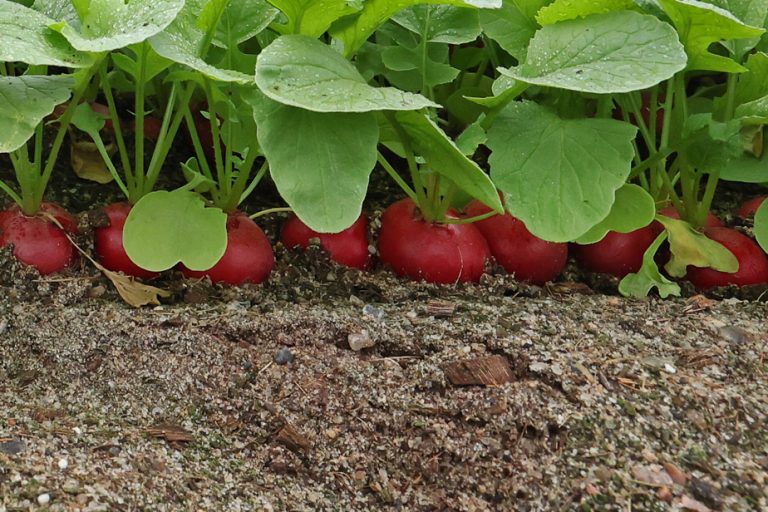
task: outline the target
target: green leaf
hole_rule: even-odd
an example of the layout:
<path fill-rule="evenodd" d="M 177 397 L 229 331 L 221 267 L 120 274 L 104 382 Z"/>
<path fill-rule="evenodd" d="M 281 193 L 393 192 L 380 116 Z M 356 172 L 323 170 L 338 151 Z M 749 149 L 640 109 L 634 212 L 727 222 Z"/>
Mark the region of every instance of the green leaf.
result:
<path fill-rule="evenodd" d="M 95 139 L 95 135 L 99 133 L 106 123 L 106 120 L 104 116 L 97 113 L 91 108 L 89 104 L 84 102 L 78 105 L 77 106 L 71 120 L 71 124 L 80 130 L 90 135 Z"/>
<path fill-rule="evenodd" d="M 302 34 L 314 38 L 318 37 L 328 30 L 332 23 L 345 16 L 355 13 L 360 9 L 355 2 L 347 0 L 269 0 L 270 3 L 282 11 L 288 19 L 280 32 L 294 34 Z"/>
<path fill-rule="evenodd" d="M 740 157 L 744 152 L 744 143 L 740 131 L 742 123 L 738 120 L 732 120 L 725 123 L 714 121 L 711 113 L 691 114 L 685 121 L 683 136 L 694 140 L 682 151 L 688 163 L 698 170 L 709 173 L 720 171 L 731 159 Z"/>
<path fill-rule="evenodd" d="M 53 21 L 43 14 L 14 2 L 4 0 L 0 0 L 0 61 L 11 62 L 21 62 L 33 65 L 49 65 L 76 68 L 87 67 L 92 63 L 88 55 L 83 54 L 72 48 L 64 37 L 49 28 Z"/>
<path fill-rule="evenodd" d="M 279 11 L 271 6 L 264 0 L 230 0 L 217 29 L 214 43 L 225 48 L 234 49 L 238 45 L 254 37 L 263 31 L 278 16 Z"/>
<path fill-rule="evenodd" d="M 598 14 L 631 9 L 636 5 L 632 0 L 556 0 L 538 12 L 536 19 L 540 25 L 548 25 L 567 20 L 588 16 L 594 14 Z"/>
<path fill-rule="evenodd" d="M 423 56 L 418 46 L 413 48 L 402 46 L 389 46 L 382 53 L 382 60 L 389 70 L 385 74 L 392 84 L 404 89 L 415 91 L 421 90 L 424 86 L 431 87 L 451 82 L 459 75 L 460 71 L 446 63 L 433 60 L 429 54 Z M 404 76 L 392 72 L 404 72 L 413 71 Z"/>
<path fill-rule="evenodd" d="M 628 233 L 646 226 L 653 221 L 656 211 L 656 206 L 653 197 L 640 186 L 632 184 L 626 184 L 617 190 L 614 203 L 608 216 L 575 241 L 580 244 L 590 244 L 598 242 L 610 231 L 622 233 Z"/>
<path fill-rule="evenodd" d="M 529 101 L 510 103 L 496 118 L 488 133 L 488 146 L 492 151 L 490 158 L 491 176 L 497 187 L 508 195 L 507 208 L 512 214 L 522 220 L 533 234 L 548 241 L 565 242 L 577 239 L 602 220 L 610 213 L 617 190 L 623 186 L 629 174 L 634 153 L 632 142 L 636 135 L 636 128 L 626 123 L 609 119 L 561 119 L 548 108 Z"/>
<path fill-rule="evenodd" d="M 754 231 L 755 237 L 758 243 L 765 252 L 768 252 L 768 201 L 763 201 L 762 203 L 756 212 L 754 218 Z"/>
<path fill-rule="evenodd" d="M 531 41 L 525 63 L 512 69 L 499 68 L 501 73 L 526 83 L 601 94 L 628 92 L 647 88 L 666 80 L 685 67 L 686 55 L 672 27 L 654 17 L 629 11 L 592 15 L 586 18 L 565 21 L 544 27 L 537 32 Z"/>
<path fill-rule="evenodd" d="M 498 9 L 482 9 L 479 14 L 480 22 L 483 30 L 490 38 L 494 40 L 507 52 L 519 61 L 524 61 L 529 41 L 534 35 L 539 26 L 534 17 L 526 15 L 514 2 L 507 1 Z"/>
<path fill-rule="evenodd" d="M 487 134 L 481 123 L 482 122 L 482 118 L 476 122 L 469 125 L 467 127 L 456 139 L 456 145 L 463 154 L 470 157 L 474 154 L 479 146 L 486 143 L 487 139 Z"/>
<path fill-rule="evenodd" d="M 768 13 L 768 0 L 702 0 L 708 3 L 717 6 L 729 12 L 745 24 L 757 27 L 764 27 Z M 759 36 L 747 39 L 740 39 L 724 42 L 724 44 L 733 54 L 737 61 L 741 61 L 743 56 L 754 47 L 760 41 Z"/>
<path fill-rule="evenodd" d="M 741 22 L 732 14 L 724 9 L 695 0 L 658 0 L 678 31 L 680 39 L 684 45 L 688 56 L 687 70 L 702 70 L 738 73 L 745 71 L 741 65 L 730 58 L 714 54 L 709 51 L 711 44 L 724 40 L 742 39 L 758 37 L 764 32 L 762 28 L 749 26 Z"/>
<path fill-rule="evenodd" d="M 367 190 L 369 177 L 376 163 L 379 131 L 375 113 L 320 113 L 279 104 L 256 92 L 250 100 L 254 106 L 254 114 L 258 128 L 258 141 L 270 165 L 270 173 L 280 194 L 301 220 L 315 231 L 333 233 L 341 231 L 352 225 L 359 216 Z"/>
<path fill-rule="evenodd" d="M 69 98 L 75 80 L 70 76 L 44 76 L 24 75 L 26 76 L 10 77 L 0 76 L 0 119 L 2 119 L 2 129 L 0 129 L 0 153 L 8 153 L 17 149 L 24 145 L 34 133 L 37 126 L 45 117 L 53 112 L 55 106 L 64 102 Z"/>
<path fill-rule="evenodd" d="M 126 53 L 113 52 L 111 56 L 115 65 L 130 76 L 135 79 L 142 73 L 144 81 L 148 82 L 171 66 L 174 62 L 165 58 L 156 53 L 151 47 L 143 48 L 141 47 L 148 43 L 141 43 L 130 48 L 135 55 L 140 51 L 144 53 L 144 64 L 143 69 L 140 69 L 138 63 L 133 56 Z"/>
<path fill-rule="evenodd" d="M 63 34 L 74 48 L 82 51 L 95 52 L 104 52 L 118 49 L 141 42 L 165 29 L 174 19 L 184 5 L 184 0 L 93 0 L 87 7 L 87 11 L 81 15 L 81 24 L 78 28 L 64 21 L 56 23 L 51 27 Z"/>
<path fill-rule="evenodd" d="M 330 30 L 332 36 L 342 42 L 345 56 L 350 57 L 363 45 L 379 26 L 389 19 L 399 11 L 408 7 L 423 4 L 441 4 L 462 7 L 497 8 L 502 5 L 502 0 L 366 0 L 361 11 L 356 15 L 339 20 Z"/>
<path fill-rule="evenodd" d="M 418 35 L 423 40 L 434 43 L 462 44 L 473 41 L 480 35 L 481 31 L 477 9 L 462 8 L 448 5 L 417 5 L 401 11 L 393 16 L 392 20 L 405 28 Z"/>
<path fill-rule="evenodd" d="M 266 96 L 280 103 L 318 112 L 365 112 L 379 110 L 413 110 L 439 106 L 422 96 L 387 87 L 373 87 L 368 84 L 351 63 L 329 46 L 317 40 L 301 35 L 286 35 L 277 39 L 259 55 L 256 67 L 256 84 Z"/>
<path fill-rule="evenodd" d="M 628 274 L 620 281 L 618 289 L 621 294 L 625 296 L 638 297 L 646 297 L 654 287 L 658 289 L 659 294 L 662 298 L 666 298 L 670 296 L 679 296 L 681 291 L 679 285 L 663 276 L 660 272 L 654 258 L 660 246 L 667 238 L 667 232 L 662 232 L 644 253 L 642 266 L 638 272 Z"/>
<path fill-rule="evenodd" d="M 721 169 L 720 179 L 728 181 L 732 181 L 748 183 L 764 183 L 768 182 L 768 152 L 764 152 L 759 159 L 753 156 L 745 153 L 738 157 L 730 159 Z"/>
<path fill-rule="evenodd" d="M 686 275 L 688 265 L 699 267 L 709 267 L 715 270 L 728 273 L 736 273 L 739 268 L 739 263 L 735 256 L 721 244 L 708 238 L 703 234 L 695 229 L 687 222 L 657 214 L 656 220 L 663 224 L 669 236 L 670 248 L 672 255 L 669 262 L 664 267 L 671 277 L 682 277 Z"/>
<path fill-rule="evenodd" d="M 133 207 L 125 222 L 123 237 L 124 247 L 129 258 L 140 267 L 150 271 L 158 272 L 170 269 L 179 263 L 194 271 L 206 270 L 214 266 L 223 255 L 227 247 L 226 214 L 219 209 L 207 207 L 201 196 L 193 192 L 184 190 L 154 191 L 142 197 Z"/>
<path fill-rule="evenodd" d="M 427 161 L 429 169 L 449 179 L 460 189 L 501 213 L 503 208 L 495 186 L 486 173 L 473 161 L 466 156 L 462 152 L 450 138 L 425 114 L 418 112 L 396 112 L 395 117 L 396 121 L 406 133 L 415 151 Z"/>
<path fill-rule="evenodd" d="M 166 29 L 149 39 L 150 44 L 156 53 L 174 62 L 182 64 L 204 75 L 209 78 L 223 82 L 233 82 L 243 84 L 252 83 L 252 76 L 233 70 L 219 68 L 205 61 L 202 56 L 202 47 L 206 34 L 198 25 L 198 16 L 201 9 L 210 2 L 215 2 L 219 0 L 209 0 L 209 2 L 189 0 L 179 14 Z"/>

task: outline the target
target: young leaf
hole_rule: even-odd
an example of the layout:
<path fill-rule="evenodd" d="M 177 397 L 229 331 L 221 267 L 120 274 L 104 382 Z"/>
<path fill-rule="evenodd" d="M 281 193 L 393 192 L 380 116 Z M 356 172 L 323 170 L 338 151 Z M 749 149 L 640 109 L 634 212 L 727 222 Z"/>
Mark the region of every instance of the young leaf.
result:
<path fill-rule="evenodd" d="M 367 190 L 369 176 L 376 163 L 379 129 L 374 113 L 320 113 L 279 104 L 256 92 L 251 99 L 258 128 L 258 141 L 269 162 L 271 175 L 280 194 L 302 221 L 315 231 L 333 233 L 341 231 L 352 225 L 359 216 Z"/>
<path fill-rule="evenodd" d="M 279 11 L 271 6 L 264 0 L 230 0 L 228 5 L 217 28 L 214 43 L 224 48 L 234 50 L 240 44 L 252 38 L 263 31 L 278 16 Z"/>
<path fill-rule="evenodd" d="M 481 31 L 477 9 L 462 8 L 448 5 L 418 5 L 403 10 L 392 17 L 393 21 L 417 35 L 423 40 L 433 43 L 462 44 L 473 41 L 480 35 Z"/>
<path fill-rule="evenodd" d="M 765 252 L 768 252 L 768 201 L 763 201 L 755 214 L 754 221 L 754 231 L 755 237 L 758 243 Z"/>
<path fill-rule="evenodd" d="M 91 65 L 91 60 L 88 55 L 80 53 L 71 46 L 64 37 L 49 28 L 53 21 L 43 14 L 14 2 L 6 0 L 0 0 L 0 61 L 11 62 L 21 62 L 32 65 L 49 65 L 76 68 L 82 68 Z"/>
<path fill-rule="evenodd" d="M 282 33 L 300 34 L 315 38 L 326 32 L 333 22 L 343 17 L 354 13 L 359 10 L 355 3 L 348 0 L 268 0 L 271 4 L 280 9 L 286 16 L 287 22 L 282 28 Z"/>
<path fill-rule="evenodd" d="M 207 77 L 223 82 L 232 82 L 244 84 L 252 83 L 253 77 L 234 70 L 223 69 L 210 64 L 202 58 L 203 45 L 205 38 L 205 32 L 198 26 L 198 14 L 206 5 L 219 0 L 190 0 L 167 28 L 149 39 L 152 49 L 160 55 L 170 60 L 184 65 L 198 72 Z"/>
<path fill-rule="evenodd" d="M 500 112 L 488 133 L 488 146 L 493 152 L 490 157 L 491 177 L 498 188 L 508 194 L 507 209 L 516 217 L 522 220 L 532 233 L 543 239 L 556 242 L 572 241 L 581 236 L 607 216 L 613 206 L 616 191 L 625 183 L 629 173 L 634 152 L 632 142 L 636 135 L 636 128 L 626 123 L 608 119 L 561 119 L 548 108 L 529 101 L 511 103 Z"/>
<path fill-rule="evenodd" d="M 633 184 L 626 184 L 617 190 L 614 203 L 608 216 L 575 241 L 580 244 L 590 244 L 598 242 L 610 231 L 615 231 L 621 233 L 627 233 L 641 228 L 651 223 L 655 217 L 656 209 L 655 202 L 652 196 L 641 187 Z"/>
<path fill-rule="evenodd" d="M 548 25 L 567 20 L 584 17 L 594 14 L 598 14 L 631 9 L 635 6 L 633 0 L 556 0 L 541 9 L 537 14 L 536 19 L 541 26 Z"/>
<path fill-rule="evenodd" d="M 124 227 L 123 241 L 126 252 L 131 260 L 143 269 L 157 272 L 167 270 L 182 262 L 189 270 L 199 271 L 206 270 L 214 266 L 224 254 L 227 244 L 227 233 L 226 229 L 227 215 L 217 208 L 208 208 L 201 197 L 196 193 L 184 190 L 169 191 L 154 191 L 142 197 L 131 210 Z"/>
<path fill-rule="evenodd" d="M 681 40 L 688 55 L 687 70 L 701 70 L 737 73 L 745 71 L 742 66 L 730 58 L 714 54 L 709 51 L 711 44 L 724 40 L 752 38 L 760 36 L 763 32 L 762 28 L 749 26 L 740 21 L 732 14 L 724 9 L 695 0 L 658 0 L 678 31 Z"/>
<path fill-rule="evenodd" d="M 501 73 L 526 83 L 601 94 L 628 92 L 647 88 L 666 80 L 685 67 L 686 55 L 673 28 L 654 17 L 629 11 L 592 15 L 586 18 L 565 21 L 544 27 L 537 32 L 530 43 L 525 63 L 512 69 L 499 68 Z"/>
<path fill-rule="evenodd" d="M 184 0 L 131 0 L 127 2 L 123 0 L 92 0 L 88 5 L 86 13 L 82 15 L 80 27 L 76 28 L 63 20 L 50 27 L 62 33 L 74 48 L 82 51 L 95 52 L 104 52 L 118 49 L 141 42 L 163 30 L 172 22 L 184 4 Z"/>
<path fill-rule="evenodd" d="M 722 272 L 731 273 L 738 272 L 739 264 L 735 256 L 721 244 L 708 238 L 703 234 L 696 230 L 687 222 L 658 214 L 655 219 L 663 224 L 669 236 L 670 248 L 672 255 L 665 268 L 671 277 L 682 277 L 686 275 L 688 265 L 699 267 L 708 267 Z"/>
<path fill-rule="evenodd" d="M 525 60 L 528 45 L 530 40 L 534 35 L 539 26 L 534 16 L 529 16 L 513 2 L 507 1 L 499 9 L 481 9 L 479 15 L 480 23 L 487 36 L 494 40 L 508 53 L 521 62 Z"/>
<path fill-rule="evenodd" d="M 0 119 L 2 119 L 2 129 L 0 129 L 0 153 L 8 153 L 21 147 L 34 133 L 37 126 L 45 117 L 53 112 L 55 106 L 64 102 L 69 98 L 75 80 L 70 76 L 63 75 L 53 76 L 45 76 L 25 75 L 16 77 L 10 77 L 0 76 Z"/>
<path fill-rule="evenodd" d="M 663 276 L 660 272 L 654 258 L 660 246 L 667 238 L 667 233 L 663 231 L 644 253 L 642 266 L 638 272 L 628 274 L 620 281 L 618 289 L 621 294 L 625 296 L 636 297 L 646 297 L 655 286 L 658 289 L 659 295 L 663 298 L 680 295 L 680 289 L 679 285 Z"/>
<path fill-rule="evenodd" d="M 399 11 L 408 7 L 421 4 L 440 4 L 464 7 L 495 8 L 501 7 L 502 0 L 366 0 L 361 11 L 355 16 L 349 16 L 340 20 L 330 30 L 332 36 L 343 43 L 345 57 L 351 57 L 363 45 L 379 26 L 389 19 Z"/>
<path fill-rule="evenodd" d="M 418 154 L 425 158 L 429 165 L 429 169 L 448 178 L 460 189 L 494 209 L 500 213 L 504 211 L 495 186 L 488 176 L 474 161 L 470 160 L 438 126 L 424 113 L 416 112 L 396 112 L 395 117 L 396 121 L 408 135 L 411 143 Z"/>
<path fill-rule="evenodd" d="M 286 35 L 277 39 L 260 54 L 257 61 L 255 81 L 262 92 L 270 98 L 280 103 L 318 112 L 366 112 L 378 110 L 417 110 L 422 108 L 440 106 L 419 95 L 405 92 L 394 88 L 370 86 L 350 62 L 329 46 L 317 40 L 302 35 Z"/>

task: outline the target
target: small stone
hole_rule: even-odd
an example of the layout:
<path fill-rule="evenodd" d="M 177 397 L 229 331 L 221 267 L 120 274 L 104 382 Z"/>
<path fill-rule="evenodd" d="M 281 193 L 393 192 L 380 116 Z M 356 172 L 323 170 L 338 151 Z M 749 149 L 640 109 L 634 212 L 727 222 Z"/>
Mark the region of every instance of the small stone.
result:
<path fill-rule="evenodd" d="M 720 327 L 718 331 L 721 337 L 727 341 L 733 344 L 740 345 L 746 343 L 749 339 L 749 333 L 743 329 L 739 327 L 727 325 L 726 326 Z"/>
<path fill-rule="evenodd" d="M 67 469 L 68 467 L 68 459 L 64 458 L 60 459 L 59 458 L 58 465 L 59 469 L 62 470 L 62 471 Z"/>
<path fill-rule="evenodd" d="M 68 480 L 63 485 L 62 489 L 66 494 L 75 495 L 79 494 L 80 488 L 79 483 L 75 480 Z"/>
<path fill-rule="evenodd" d="M 50 495 L 46 493 L 45 493 L 38 496 L 37 501 L 41 506 L 47 505 L 50 501 Z"/>
<path fill-rule="evenodd" d="M 0 443 L 0 452 L 10 455 L 17 455 L 21 453 L 25 450 L 25 445 L 23 441 L 15 440 Z"/>
<path fill-rule="evenodd" d="M 665 363 L 664 365 L 664 369 L 667 373 L 671 374 L 675 374 L 677 372 L 676 368 L 672 365 L 668 363 Z"/>
<path fill-rule="evenodd" d="M 370 304 L 363 305 L 362 311 L 364 315 L 369 316 L 373 318 L 378 321 L 382 320 L 386 314 L 382 309 Z"/>
<path fill-rule="evenodd" d="M 672 479 L 674 483 L 682 486 L 686 485 L 687 481 L 687 475 L 682 471 L 673 463 L 665 463 L 663 466 Z"/>
<path fill-rule="evenodd" d="M 0 335 L 5 334 L 8 328 L 8 323 L 7 319 L 3 318 L 4 319 L 0 319 Z"/>
<path fill-rule="evenodd" d="M 355 333 L 350 333 L 348 336 L 348 342 L 350 349 L 356 352 L 360 351 L 363 349 L 372 347 L 375 345 L 375 341 L 371 339 L 369 333 L 365 330 Z"/>
<path fill-rule="evenodd" d="M 273 359 L 276 364 L 280 365 L 284 365 L 289 363 L 293 361 L 295 357 L 292 351 L 287 347 L 282 347 L 275 355 Z"/>
<path fill-rule="evenodd" d="M 667 486 L 662 486 L 658 488 L 656 495 L 659 500 L 667 503 L 671 503 L 673 499 L 673 496 L 670 490 Z"/>

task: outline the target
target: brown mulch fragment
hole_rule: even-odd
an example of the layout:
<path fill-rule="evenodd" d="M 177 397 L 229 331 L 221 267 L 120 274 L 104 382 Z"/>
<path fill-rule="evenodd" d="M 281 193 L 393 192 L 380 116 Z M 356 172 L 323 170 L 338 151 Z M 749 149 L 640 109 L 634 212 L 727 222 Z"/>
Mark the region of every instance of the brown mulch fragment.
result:
<path fill-rule="evenodd" d="M 506 357 L 499 355 L 495 355 L 466 360 L 455 361 L 446 364 L 442 368 L 448 380 L 454 385 L 460 386 L 469 385 L 500 385 L 505 383 L 512 382 L 515 378 L 508 361 Z"/>

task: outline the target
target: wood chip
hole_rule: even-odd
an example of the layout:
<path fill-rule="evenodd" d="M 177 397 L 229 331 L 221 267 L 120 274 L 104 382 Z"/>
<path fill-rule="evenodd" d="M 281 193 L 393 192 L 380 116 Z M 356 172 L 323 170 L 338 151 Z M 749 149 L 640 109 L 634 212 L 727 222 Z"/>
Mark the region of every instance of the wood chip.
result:
<path fill-rule="evenodd" d="M 672 479 L 674 483 L 682 486 L 686 485 L 688 478 L 689 477 L 674 464 L 670 463 L 664 463 L 664 467 L 666 471 Z"/>
<path fill-rule="evenodd" d="M 161 423 L 147 429 L 146 432 L 153 437 L 163 439 L 171 443 L 185 443 L 194 441 L 193 435 L 188 431 L 179 425 L 171 423 Z"/>
<path fill-rule="evenodd" d="M 278 432 L 275 437 L 275 441 L 283 445 L 290 450 L 294 452 L 308 452 L 311 447 L 311 443 L 305 436 L 300 433 L 290 424 L 286 423 Z"/>
<path fill-rule="evenodd" d="M 427 315 L 439 318 L 451 317 L 455 314 L 456 304 L 451 302 L 439 300 L 430 300 L 426 306 L 426 311 Z"/>
<path fill-rule="evenodd" d="M 714 304 L 714 300 L 708 298 L 703 295 L 694 295 L 686 301 L 685 305 L 682 310 L 682 314 L 690 314 L 703 311 L 709 310 Z"/>
<path fill-rule="evenodd" d="M 506 357 L 499 355 L 490 356 L 467 360 L 456 361 L 446 364 L 442 368 L 448 380 L 454 385 L 499 385 L 513 381 L 515 377 L 511 369 L 508 361 Z"/>

